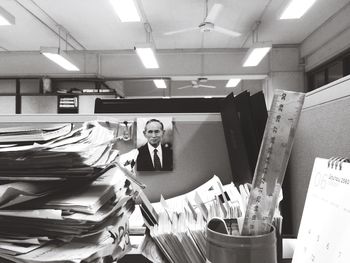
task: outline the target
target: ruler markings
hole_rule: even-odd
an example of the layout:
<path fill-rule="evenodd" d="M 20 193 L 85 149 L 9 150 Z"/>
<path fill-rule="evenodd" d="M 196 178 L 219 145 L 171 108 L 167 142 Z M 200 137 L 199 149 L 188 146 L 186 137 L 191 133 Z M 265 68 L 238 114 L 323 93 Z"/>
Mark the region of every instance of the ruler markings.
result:
<path fill-rule="evenodd" d="M 291 151 L 297 125 L 300 115 L 305 96 L 305 93 L 300 93 L 280 90 L 276 90 L 271 107 L 265 129 L 262 143 L 254 175 L 253 181 L 242 230 L 242 235 L 257 235 L 269 232 L 270 227 L 280 191 L 288 161 Z"/>

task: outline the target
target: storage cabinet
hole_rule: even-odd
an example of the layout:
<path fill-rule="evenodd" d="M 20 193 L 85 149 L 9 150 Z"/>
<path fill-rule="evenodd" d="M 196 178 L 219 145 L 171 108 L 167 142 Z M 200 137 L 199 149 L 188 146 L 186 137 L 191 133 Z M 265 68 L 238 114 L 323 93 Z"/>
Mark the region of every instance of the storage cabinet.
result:
<path fill-rule="evenodd" d="M 95 98 L 114 98 L 120 95 L 114 89 L 110 89 L 100 78 L 51 78 L 36 76 L 38 77 L 0 77 L 0 100 L 4 102 L 0 106 L 0 114 L 27 114 L 48 113 L 52 114 L 59 113 L 94 113 L 94 104 Z M 65 97 L 75 98 L 71 105 L 67 99 L 60 100 Z"/>

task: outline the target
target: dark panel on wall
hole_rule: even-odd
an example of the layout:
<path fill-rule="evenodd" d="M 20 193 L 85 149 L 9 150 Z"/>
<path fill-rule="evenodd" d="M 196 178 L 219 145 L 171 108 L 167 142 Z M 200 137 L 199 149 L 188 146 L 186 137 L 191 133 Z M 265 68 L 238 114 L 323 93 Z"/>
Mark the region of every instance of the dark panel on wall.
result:
<path fill-rule="evenodd" d="M 21 114 L 22 108 L 22 103 L 20 91 L 20 80 L 18 79 L 16 79 L 16 100 L 15 105 L 16 103 L 15 113 L 17 114 Z"/>
<path fill-rule="evenodd" d="M 99 98 L 95 100 L 95 113 L 193 113 L 208 112 L 206 113 L 215 112 L 220 112 L 220 101 L 222 101 L 222 98 L 212 98 L 208 99 L 204 98 L 182 98 L 160 99 L 99 99 Z"/>

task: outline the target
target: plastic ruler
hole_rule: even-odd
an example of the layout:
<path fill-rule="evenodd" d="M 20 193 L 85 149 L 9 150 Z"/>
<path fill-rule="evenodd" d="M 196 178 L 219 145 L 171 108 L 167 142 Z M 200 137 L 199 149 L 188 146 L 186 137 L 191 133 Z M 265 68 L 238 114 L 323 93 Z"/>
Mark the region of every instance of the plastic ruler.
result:
<path fill-rule="evenodd" d="M 276 90 L 273 99 L 266 125 L 252 184 L 249 198 L 242 229 L 242 235 L 258 235 L 266 233 L 270 231 L 270 227 L 277 203 L 288 161 L 291 151 L 296 129 L 305 97 L 304 93 L 293 92 L 281 90 Z"/>

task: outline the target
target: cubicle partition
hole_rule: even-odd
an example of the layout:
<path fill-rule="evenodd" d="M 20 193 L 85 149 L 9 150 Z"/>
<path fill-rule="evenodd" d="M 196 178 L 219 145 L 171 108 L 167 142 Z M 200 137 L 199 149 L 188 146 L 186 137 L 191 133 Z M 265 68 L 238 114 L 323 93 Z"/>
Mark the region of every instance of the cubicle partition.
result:
<path fill-rule="evenodd" d="M 64 123 L 71 122 L 80 125 L 82 122 L 91 120 L 130 121 L 135 121 L 137 117 L 147 117 L 151 116 L 162 117 L 172 117 L 174 125 L 174 138 L 173 142 L 174 160 L 174 171 L 145 172 L 137 172 L 137 178 L 147 186 L 145 192 L 151 201 L 158 201 L 161 194 L 165 197 L 172 197 L 191 190 L 208 180 L 215 174 L 220 177 L 223 183 L 228 183 L 232 181 L 232 175 L 220 114 L 218 113 L 205 113 L 181 114 L 177 113 L 169 114 L 160 114 L 107 114 L 85 115 L 68 114 L 52 115 L 0 115 L 0 127 L 52 123 Z M 136 147 L 134 140 L 128 141 L 122 140 L 118 142 L 117 146 L 121 154 L 133 149 Z"/>
<path fill-rule="evenodd" d="M 140 117 L 171 117 L 173 121 L 173 171 L 137 171 L 137 178 L 147 186 L 145 192 L 151 201 L 158 201 L 161 193 L 166 199 L 190 191 L 210 179 L 213 175 L 217 175 L 224 184 L 233 181 L 237 183 L 250 182 L 255 164 L 262 135 L 264 123 L 266 119 L 266 107 L 263 100 L 254 104 L 260 114 L 265 111 L 262 116 L 250 112 L 250 108 L 246 103 L 250 103 L 249 94 L 243 94 L 238 98 L 245 99 L 245 104 L 232 96 L 232 108 L 226 106 L 226 112 L 235 114 L 234 120 L 227 115 L 221 113 L 222 99 L 210 100 L 202 98 L 198 100 L 188 99 L 182 108 L 183 101 L 165 99 L 160 101 L 163 107 L 157 107 L 158 100 L 153 100 L 148 108 L 148 113 L 142 113 L 146 101 L 141 101 L 141 108 L 137 100 L 96 100 L 101 106 L 94 115 L 70 114 L 48 115 L 43 114 L 37 115 L 0 115 L 0 127 L 52 123 L 65 123 L 70 122 L 79 125 L 88 120 L 108 120 L 116 122 L 134 121 L 134 140 L 126 141 L 121 140 L 116 144 L 121 154 L 136 148 L 136 119 Z M 247 136 L 254 135 L 254 149 L 246 149 L 251 146 L 247 142 L 253 143 L 252 138 Z M 255 98 L 263 94 L 257 94 L 250 97 Z M 259 121 L 259 130 L 255 125 Z M 115 106 L 121 104 L 120 109 Z M 173 108 L 170 112 L 169 105 Z M 238 139 L 240 144 L 236 145 Z M 229 156 L 235 151 L 234 155 Z"/>
<path fill-rule="evenodd" d="M 186 116 L 191 116 L 199 113 L 220 114 L 222 119 L 218 120 L 222 123 L 226 144 L 222 147 L 227 149 L 231 171 L 232 181 L 236 184 L 250 183 L 252 179 L 267 118 L 267 113 L 265 101 L 262 92 L 258 92 L 253 95 L 246 91 L 234 96 L 232 92 L 225 98 L 173 98 L 133 99 L 97 99 L 95 103 L 95 113 L 111 113 L 118 114 L 123 113 L 138 114 L 148 113 L 154 116 L 161 114 L 167 114 L 169 115 L 182 113 Z M 197 135 L 192 135 L 191 130 L 197 128 L 193 127 L 182 138 L 180 144 L 184 141 L 192 145 L 181 148 L 179 151 L 181 157 L 186 157 L 186 161 L 193 160 L 199 160 L 192 163 L 199 165 L 197 168 L 193 166 L 194 171 L 201 166 L 200 162 L 212 161 L 211 153 L 215 147 L 213 148 L 212 144 L 220 143 L 222 136 L 215 131 L 209 136 L 207 141 L 201 141 L 197 139 Z M 205 124 L 198 130 L 198 134 L 203 134 L 211 131 L 212 127 Z M 195 148 L 198 152 L 193 152 L 187 151 L 187 147 L 190 149 Z M 220 158 L 223 153 L 221 148 L 216 158 Z M 180 166 L 185 168 L 184 171 L 192 172 L 192 170 L 185 170 L 191 166 Z M 217 164 L 213 163 L 213 167 L 208 167 L 210 172 Z M 198 158 L 195 156 L 202 156 L 203 158 Z M 197 142 L 202 144 L 197 146 Z M 227 153 L 223 154 L 226 158 Z M 178 126 L 182 124 L 177 123 Z"/>
<path fill-rule="evenodd" d="M 297 235 L 303 210 L 306 195 L 315 157 L 329 158 L 335 156 L 350 157 L 350 77 L 348 76 L 308 93 L 306 97 L 299 123 L 286 177 L 284 183 L 285 196 L 284 196 L 287 212 L 284 220 L 286 233 Z"/>

